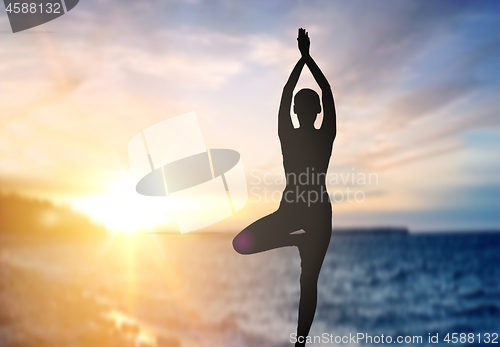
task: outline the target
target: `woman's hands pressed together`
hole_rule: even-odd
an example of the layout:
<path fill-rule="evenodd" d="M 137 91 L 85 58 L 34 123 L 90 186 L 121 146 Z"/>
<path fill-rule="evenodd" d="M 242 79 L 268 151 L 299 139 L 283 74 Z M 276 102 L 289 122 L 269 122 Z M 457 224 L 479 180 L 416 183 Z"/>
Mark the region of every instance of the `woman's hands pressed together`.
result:
<path fill-rule="evenodd" d="M 308 57 L 309 55 L 310 41 L 308 34 L 305 29 L 301 28 L 299 28 L 298 33 L 298 39 L 297 37 L 298 43 L 298 47 L 303 57 Z"/>

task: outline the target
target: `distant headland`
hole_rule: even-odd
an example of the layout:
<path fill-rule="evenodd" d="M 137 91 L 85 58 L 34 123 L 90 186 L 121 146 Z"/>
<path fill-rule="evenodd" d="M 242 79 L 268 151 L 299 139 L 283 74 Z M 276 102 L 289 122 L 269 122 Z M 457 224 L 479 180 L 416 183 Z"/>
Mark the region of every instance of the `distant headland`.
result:
<path fill-rule="evenodd" d="M 333 228 L 332 233 L 335 234 L 393 234 L 408 234 L 409 230 L 408 227 L 395 227 L 387 226 L 385 227 L 361 227 L 339 228 Z"/>

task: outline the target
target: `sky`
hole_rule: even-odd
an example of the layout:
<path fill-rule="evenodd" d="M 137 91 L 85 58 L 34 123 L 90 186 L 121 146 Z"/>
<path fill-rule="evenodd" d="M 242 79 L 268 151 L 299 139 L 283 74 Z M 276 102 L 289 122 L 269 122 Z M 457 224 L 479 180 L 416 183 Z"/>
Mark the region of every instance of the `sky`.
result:
<path fill-rule="evenodd" d="M 240 152 L 249 187 L 249 202 L 238 214 L 211 227 L 235 233 L 257 219 L 277 209 L 283 185 L 278 178 L 284 173 L 277 130 L 277 112 L 282 88 L 300 55 L 296 40 L 298 27 L 307 28 L 311 41 L 311 54 L 329 80 L 336 103 L 338 130 L 328 174 L 328 189 L 339 201 L 333 201 L 333 227 L 382 226 L 407 226 L 413 231 L 500 229 L 500 55 L 500 1 L 412 1 L 408 0 L 350 1 L 121 1 L 85 0 L 66 15 L 34 29 L 12 34 L 5 11 L 0 12 L 0 190 L 65 203 L 116 230 L 150 228 L 173 221 L 157 198 L 142 198 L 135 193 L 128 160 L 127 143 L 142 130 L 160 121 L 195 110 L 207 148 L 230 148 Z M 309 72 L 305 68 L 296 91 L 307 86 L 320 92 Z M 358 199 L 347 199 L 348 188 Z"/>

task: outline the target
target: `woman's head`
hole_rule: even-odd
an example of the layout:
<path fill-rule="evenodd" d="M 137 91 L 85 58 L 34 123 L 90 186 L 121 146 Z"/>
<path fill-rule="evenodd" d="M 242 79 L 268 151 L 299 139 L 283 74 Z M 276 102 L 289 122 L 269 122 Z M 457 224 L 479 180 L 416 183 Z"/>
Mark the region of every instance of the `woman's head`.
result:
<path fill-rule="evenodd" d="M 294 113 L 296 113 L 298 118 L 301 125 L 313 125 L 315 121 L 317 116 L 321 111 L 321 107 L 319 95 L 315 91 L 311 89 L 304 88 L 297 93 L 294 98 Z"/>

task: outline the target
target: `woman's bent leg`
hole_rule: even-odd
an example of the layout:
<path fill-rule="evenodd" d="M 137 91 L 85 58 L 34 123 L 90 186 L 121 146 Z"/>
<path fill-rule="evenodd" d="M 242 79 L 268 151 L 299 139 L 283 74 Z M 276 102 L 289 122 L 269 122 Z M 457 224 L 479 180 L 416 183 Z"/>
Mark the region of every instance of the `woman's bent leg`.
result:
<path fill-rule="evenodd" d="M 300 227 L 294 225 L 290 214 L 282 210 L 277 211 L 256 221 L 247 227 L 236 236 L 233 240 L 233 246 L 236 251 L 241 254 L 252 254 L 265 251 L 276 248 L 295 245 L 294 243 L 295 235 L 289 235 Z"/>

